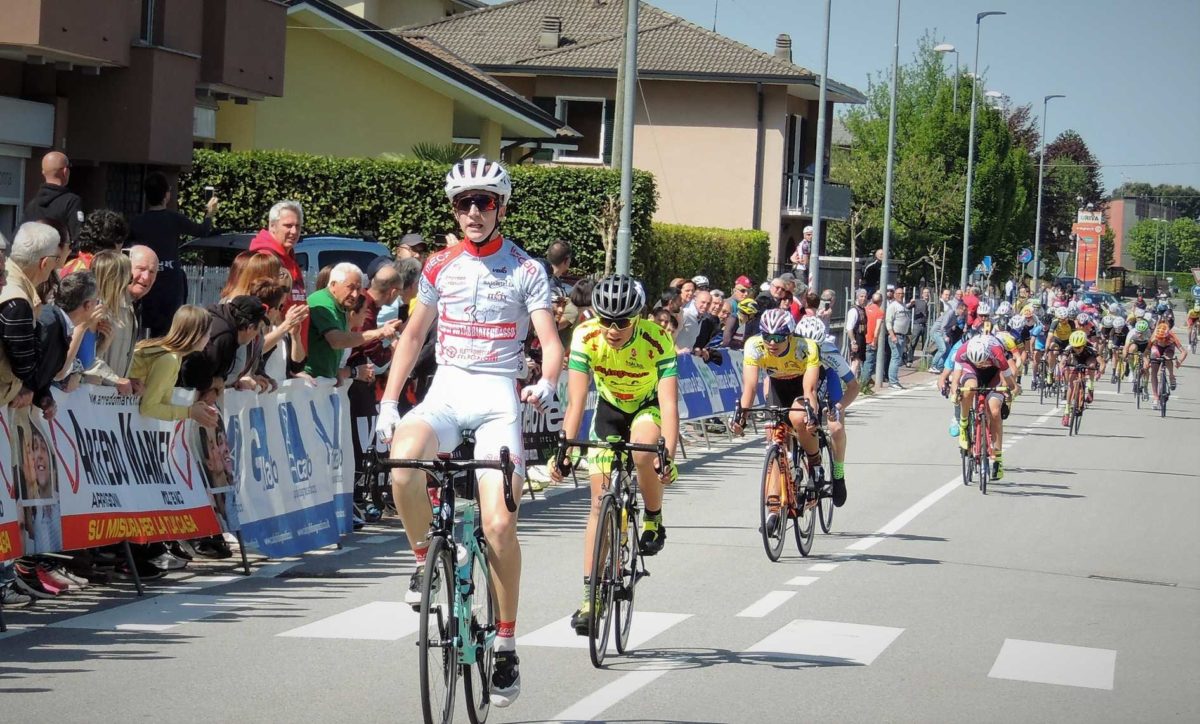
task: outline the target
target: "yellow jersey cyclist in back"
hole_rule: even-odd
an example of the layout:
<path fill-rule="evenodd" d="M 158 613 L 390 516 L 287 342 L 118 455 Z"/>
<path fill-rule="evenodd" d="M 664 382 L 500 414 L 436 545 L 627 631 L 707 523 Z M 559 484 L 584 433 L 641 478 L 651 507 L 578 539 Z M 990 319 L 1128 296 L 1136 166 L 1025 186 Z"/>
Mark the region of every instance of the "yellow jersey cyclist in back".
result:
<path fill-rule="evenodd" d="M 577 439 L 587 402 L 590 378 L 595 380 L 597 396 L 590 438 L 602 441 L 613 435 L 632 443 L 654 445 L 662 437 L 670 457 L 677 447 L 679 433 L 677 360 L 672 336 L 658 325 L 640 316 L 646 303 L 642 284 L 628 275 L 614 275 L 601 280 L 593 290 L 592 304 L 597 316 L 576 327 L 569 349 L 567 407 L 562 428 L 567 439 Z M 656 470 L 659 461 L 653 453 L 632 453 L 646 513 L 640 543 L 641 554 L 651 557 L 663 549 L 667 532 L 662 521 L 663 486 L 677 479 L 677 468 L 669 456 L 665 470 Z M 591 503 L 584 543 L 584 601 L 570 620 L 577 634 L 587 635 L 596 604 L 588 595 L 588 580 L 599 513 L 598 502 L 610 472 L 612 453 L 598 449 L 589 456 Z M 553 480 L 561 480 L 565 471 L 556 459 L 550 466 Z"/>

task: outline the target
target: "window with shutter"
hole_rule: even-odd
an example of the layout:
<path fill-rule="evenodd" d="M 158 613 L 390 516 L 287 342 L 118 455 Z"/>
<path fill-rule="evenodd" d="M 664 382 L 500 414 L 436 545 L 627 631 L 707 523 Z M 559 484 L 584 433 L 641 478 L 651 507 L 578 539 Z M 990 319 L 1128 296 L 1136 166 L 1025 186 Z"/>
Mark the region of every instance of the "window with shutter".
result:
<path fill-rule="evenodd" d="M 554 159 L 560 161 L 574 161 L 598 163 L 609 163 L 611 159 L 611 142 L 613 118 L 611 108 L 612 104 L 602 98 L 573 97 L 559 96 L 556 100 L 555 116 L 581 134 L 575 150 L 555 150 Z"/>

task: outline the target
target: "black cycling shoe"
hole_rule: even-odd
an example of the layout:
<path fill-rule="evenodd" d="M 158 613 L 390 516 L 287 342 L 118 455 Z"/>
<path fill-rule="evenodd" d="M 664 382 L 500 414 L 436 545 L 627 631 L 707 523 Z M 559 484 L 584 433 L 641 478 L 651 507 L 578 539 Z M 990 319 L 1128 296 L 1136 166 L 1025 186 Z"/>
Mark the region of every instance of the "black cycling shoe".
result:
<path fill-rule="evenodd" d="M 839 507 L 843 506 L 847 498 L 847 493 L 846 482 L 844 478 L 834 478 L 832 481 L 832 491 L 831 495 L 832 501 L 835 507 Z"/>
<path fill-rule="evenodd" d="M 656 529 L 644 529 L 641 535 L 639 543 L 639 549 L 642 555 L 647 556 L 653 556 L 660 552 L 665 545 L 666 531 L 665 527 L 659 522 Z"/>
<path fill-rule="evenodd" d="M 491 682 L 490 703 L 501 708 L 507 707 L 519 697 L 520 688 L 519 658 L 515 651 L 497 651 L 494 658 L 494 669 Z"/>

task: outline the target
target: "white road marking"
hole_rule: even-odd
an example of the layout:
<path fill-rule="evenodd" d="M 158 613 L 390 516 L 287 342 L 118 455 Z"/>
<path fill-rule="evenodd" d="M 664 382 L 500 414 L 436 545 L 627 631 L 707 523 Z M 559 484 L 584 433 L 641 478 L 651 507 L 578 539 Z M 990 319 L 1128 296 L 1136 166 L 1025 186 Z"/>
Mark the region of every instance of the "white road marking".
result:
<path fill-rule="evenodd" d="M 361 544 L 382 544 L 391 542 L 401 539 L 402 535 L 393 535 L 375 534 L 364 536 L 355 536 L 355 542 Z"/>
<path fill-rule="evenodd" d="M 787 581 L 785 585 L 798 586 L 805 586 L 810 585 L 820 579 L 814 576 L 798 576 L 788 581 Z"/>
<path fill-rule="evenodd" d="M 869 665 L 892 644 L 905 629 L 897 628 L 826 621 L 800 619 L 793 621 L 750 647 L 749 653 L 765 654 L 767 658 L 780 658 L 810 661 L 818 665 L 822 664 L 843 665 L 848 664 Z"/>
<path fill-rule="evenodd" d="M 809 571 L 818 572 L 828 572 L 834 570 L 838 567 L 839 563 L 820 563 L 812 565 L 808 569 Z"/>
<path fill-rule="evenodd" d="M 570 625 L 570 615 L 518 638 L 518 646 L 542 646 L 560 648 L 586 649 L 589 645 L 586 637 L 577 635 Z M 692 614 L 665 613 L 636 610 L 634 616 L 629 642 L 629 648 L 639 647 L 673 626 L 691 617 Z M 615 641 L 610 638 L 609 651 L 615 651 Z"/>
<path fill-rule="evenodd" d="M 337 556 L 342 555 L 359 549 L 357 547 L 349 546 L 344 546 L 340 548 L 329 547 L 307 551 L 304 555 L 321 556 Z"/>
<path fill-rule="evenodd" d="M 737 614 L 738 617 L 746 617 L 759 618 L 764 617 L 796 595 L 798 591 L 772 591 L 767 594 L 757 601 Z"/>
<path fill-rule="evenodd" d="M 1113 689 L 1116 655 L 1116 650 L 1082 647 L 1013 639 L 1006 639 L 988 675 L 993 678 L 1109 690 Z"/>
<path fill-rule="evenodd" d="M 602 713 L 626 697 L 659 678 L 675 668 L 667 662 L 656 664 L 648 664 L 657 668 L 636 670 L 622 676 L 554 716 L 550 721 L 559 722 L 580 722 L 596 720 Z"/>
<path fill-rule="evenodd" d="M 49 624 L 50 627 L 80 629 L 155 632 L 167 631 L 181 625 L 240 609 L 251 608 L 266 602 L 261 599 L 241 598 L 184 594 L 174 594 L 143 599 L 121 606 Z"/>
<path fill-rule="evenodd" d="M 890 535 L 894 534 L 914 519 L 922 512 L 930 507 L 961 485 L 961 478 L 956 477 L 930 493 L 898 515 L 882 527 L 872 536 L 860 540 L 846 547 L 846 550 L 860 551 L 869 549 Z"/>
<path fill-rule="evenodd" d="M 278 634 L 282 637 L 395 641 L 417 632 L 420 620 L 419 616 L 408 604 L 401 602 L 375 601 Z"/>

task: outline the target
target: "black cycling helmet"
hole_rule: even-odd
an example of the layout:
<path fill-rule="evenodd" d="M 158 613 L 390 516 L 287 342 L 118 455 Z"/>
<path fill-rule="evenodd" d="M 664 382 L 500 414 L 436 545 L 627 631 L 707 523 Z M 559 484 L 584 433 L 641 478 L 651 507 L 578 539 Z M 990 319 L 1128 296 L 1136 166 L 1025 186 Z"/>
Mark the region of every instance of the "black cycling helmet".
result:
<path fill-rule="evenodd" d="M 631 317 L 642 312 L 646 302 L 644 289 L 639 281 L 628 275 L 617 274 L 604 278 L 597 283 L 592 293 L 592 307 L 598 315 L 610 319 L 621 319 Z"/>

